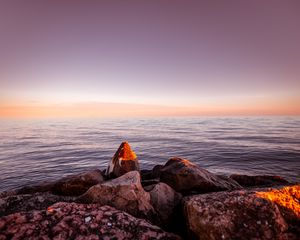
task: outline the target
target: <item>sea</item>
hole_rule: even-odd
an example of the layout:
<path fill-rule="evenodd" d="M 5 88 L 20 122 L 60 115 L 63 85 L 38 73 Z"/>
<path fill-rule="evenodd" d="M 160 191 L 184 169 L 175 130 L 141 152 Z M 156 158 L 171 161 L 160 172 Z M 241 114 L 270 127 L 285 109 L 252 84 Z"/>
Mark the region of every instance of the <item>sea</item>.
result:
<path fill-rule="evenodd" d="M 172 117 L 166 118 L 130 118 L 70 119 L 0 120 L 0 191 L 9 190 L 46 181 L 55 180 L 68 175 L 78 173 L 92 169 L 106 169 L 108 164 L 121 142 L 128 141 L 137 155 L 140 162 L 141 169 L 149 169 L 158 164 L 165 164 L 169 158 L 176 156 L 187 159 L 211 172 L 226 175 L 234 174 L 261 175 L 280 175 L 293 182 L 300 182 L 300 117 Z"/>

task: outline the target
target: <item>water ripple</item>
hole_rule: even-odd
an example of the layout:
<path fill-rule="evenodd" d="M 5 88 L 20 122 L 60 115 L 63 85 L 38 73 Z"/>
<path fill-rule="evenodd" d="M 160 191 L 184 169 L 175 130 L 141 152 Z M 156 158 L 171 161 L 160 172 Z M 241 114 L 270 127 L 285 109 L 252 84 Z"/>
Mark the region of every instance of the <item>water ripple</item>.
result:
<path fill-rule="evenodd" d="M 241 118 L 206 118 L 124 119 L 79 120 L 15 121 L 0 121 L 0 191 L 42 181 L 55 179 L 70 174 L 94 168 L 106 168 L 108 162 L 122 141 L 127 140 L 138 155 L 142 168 L 148 169 L 157 164 L 164 164 L 171 156 L 178 156 L 186 158 L 215 173 L 228 174 L 236 173 L 247 174 L 273 174 L 283 176 L 290 180 L 299 181 L 300 171 L 300 117 L 253 118 L 249 117 Z"/>

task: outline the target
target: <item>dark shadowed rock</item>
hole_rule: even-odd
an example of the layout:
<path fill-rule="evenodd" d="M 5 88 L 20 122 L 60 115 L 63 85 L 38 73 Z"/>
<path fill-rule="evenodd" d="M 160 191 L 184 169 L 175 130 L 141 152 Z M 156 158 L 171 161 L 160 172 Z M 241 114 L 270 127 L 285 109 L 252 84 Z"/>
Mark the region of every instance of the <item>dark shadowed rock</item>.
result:
<path fill-rule="evenodd" d="M 152 170 L 148 170 L 144 169 L 145 170 L 140 170 L 141 178 L 141 180 L 149 180 L 153 179 L 152 172 Z"/>
<path fill-rule="evenodd" d="M 156 179 L 142 180 L 141 183 L 144 188 L 148 186 L 158 184 L 160 182 L 159 178 Z"/>
<path fill-rule="evenodd" d="M 161 169 L 163 168 L 163 165 L 155 165 L 152 170 L 152 174 L 153 178 L 159 178 L 161 173 Z"/>
<path fill-rule="evenodd" d="M 136 218 L 124 212 L 120 211 L 108 206 L 102 206 L 95 204 L 88 205 L 84 204 L 68 203 L 57 203 L 46 210 L 25 212 L 17 213 L 0 218 L 0 239 L 63 239 L 120 239 L 124 240 L 143 239 L 180 239 L 180 237 L 164 231 L 158 227 L 151 224 L 144 220 Z"/>
<path fill-rule="evenodd" d="M 106 175 L 110 178 L 118 177 L 131 171 L 139 171 L 139 165 L 138 160 L 135 153 L 132 151 L 128 142 L 123 142 L 120 146 L 110 162 L 106 172 Z"/>
<path fill-rule="evenodd" d="M 71 197 L 67 197 L 59 196 L 51 194 L 48 192 L 40 192 L 38 193 L 31 194 L 9 195 L 0 197 L 0 216 L 8 215 L 9 214 L 22 211 L 39 210 L 44 209 L 53 204 L 60 201 L 70 201 L 75 200 Z"/>
<path fill-rule="evenodd" d="M 171 158 L 160 171 L 160 181 L 165 183 L 172 187 L 175 191 L 180 192 L 185 194 L 193 192 L 203 193 L 208 192 L 218 191 L 225 190 L 230 190 L 240 188 L 239 183 L 232 184 L 231 180 L 229 181 L 223 178 L 221 178 L 211 173 L 204 169 L 199 167 L 188 160 L 179 158 Z"/>
<path fill-rule="evenodd" d="M 63 195 L 68 196 L 78 196 L 84 193 L 91 187 L 97 184 L 104 182 L 104 178 L 101 171 L 99 170 L 95 170 L 91 171 L 79 174 L 71 175 L 61 179 L 55 183 L 51 191 L 55 194 Z"/>
<path fill-rule="evenodd" d="M 184 198 L 184 211 L 190 236 L 190 239 L 283 239 L 299 239 L 300 233 L 300 185 L 293 186 L 275 189 L 260 189 L 240 190 L 229 192 L 222 192 L 207 194 L 197 195 Z"/>
<path fill-rule="evenodd" d="M 51 182 L 47 182 L 36 185 L 23 187 L 15 191 L 18 194 L 31 194 L 39 192 L 51 192 L 55 194 L 67 196 L 78 196 L 82 194 L 88 190 L 92 186 L 103 182 L 104 178 L 102 172 L 99 170 L 91 170 L 91 171 L 70 175 L 56 181 Z"/>
<path fill-rule="evenodd" d="M 171 227 L 173 221 L 178 221 L 175 210 L 182 198 L 181 194 L 176 192 L 168 185 L 164 183 L 159 183 L 159 184 L 148 186 L 149 191 L 151 199 L 151 203 L 154 208 L 158 214 L 161 220 L 163 225 L 167 227 Z"/>
<path fill-rule="evenodd" d="M 22 187 L 21 188 L 16 190 L 16 194 L 31 194 L 41 192 L 52 192 L 53 187 L 55 183 L 56 182 L 43 182 L 36 185 L 30 185 Z"/>
<path fill-rule="evenodd" d="M 242 175 L 234 174 L 229 177 L 234 180 L 244 187 L 259 186 L 275 186 L 288 184 L 289 182 L 283 178 L 279 176 L 261 175 L 256 176 Z"/>
<path fill-rule="evenodd" d="M 94 186 L 90 188 L 87 192 L 78 198 L 77 201 L 83 203 L 99 203 L 103 205 L 109 205 L 138 217 L 142 217 L 151 219 L 154 214 L 154 210 L 150 203 L 150 194 L 143 189 L 140 180 L 140 176 L 139 172 L 135 171 L 131 171 L 120 177 Z"/>
<path fill-rule="evenodd" d="M 155 165 L 152 170 L 141 170 L 140 173 L 141 173 L 141 177 L 142 181 L 145 181 L 155 179 L 159 179 L 160 175 L 160 171 L 163 166 L 164 165 Z"/>

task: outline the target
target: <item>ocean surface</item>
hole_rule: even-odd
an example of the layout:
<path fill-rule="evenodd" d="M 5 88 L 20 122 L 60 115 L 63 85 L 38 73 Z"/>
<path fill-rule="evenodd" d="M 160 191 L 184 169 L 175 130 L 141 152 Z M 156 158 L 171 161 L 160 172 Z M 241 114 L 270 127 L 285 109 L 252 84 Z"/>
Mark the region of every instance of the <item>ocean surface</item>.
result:
<path fill-rule="evenodd" d="M 142 169 L 150 169 L 157 164 L 164 164 L 170 157 L 175 156 L 186 158 L 211 172 L 229 175 L 233 173 L 246 174 L 261 174 L 280 175 L 292 181 L 300 181 L 300 117 L 244 117 L 216 118 L 195 117 L 191 118 L 165 118 L 125 119 L 37 120 L 0 120 L 0 191 L 11 189 L 30 184 L 56 179 L 71 174 L 95 168 L 105 169 L 109 161 L 122 141 L 128 141 L 139 158 Z"/>

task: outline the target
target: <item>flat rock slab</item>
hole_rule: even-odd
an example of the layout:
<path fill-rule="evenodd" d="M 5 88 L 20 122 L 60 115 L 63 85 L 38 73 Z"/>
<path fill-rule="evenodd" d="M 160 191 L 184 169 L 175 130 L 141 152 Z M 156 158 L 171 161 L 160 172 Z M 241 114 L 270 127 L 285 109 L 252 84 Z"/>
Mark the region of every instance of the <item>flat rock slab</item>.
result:
<path fill-rule="evenodd" d="M 102 206 L 95 204 L 86 204 L 67 203 L 61 202 L 51 206 L 46 210 L 38 211 L 22 212 L 13 214 L 0 218 L 0 240 L 9 239 L 85 239 L 127 239 L 131 240 L 136 239 L 181 239 L 178 236 L 164 231 L 158 227 L 151 224 L 144 220 L 136 218 L 124 212 L 120 211 L 108 206 Z"/>
<path fill-rule="evenodd" d="M 184 212 L 191 239 L 285 239 L 299 239 L 300 233 L 300 185 L 293 185 L 295 186 L 283 187 L 277 189 L 273 188 L 243 190 L 239 190 L 230 192 L 222 192 L 192 196 L 184 198 Z"/>

